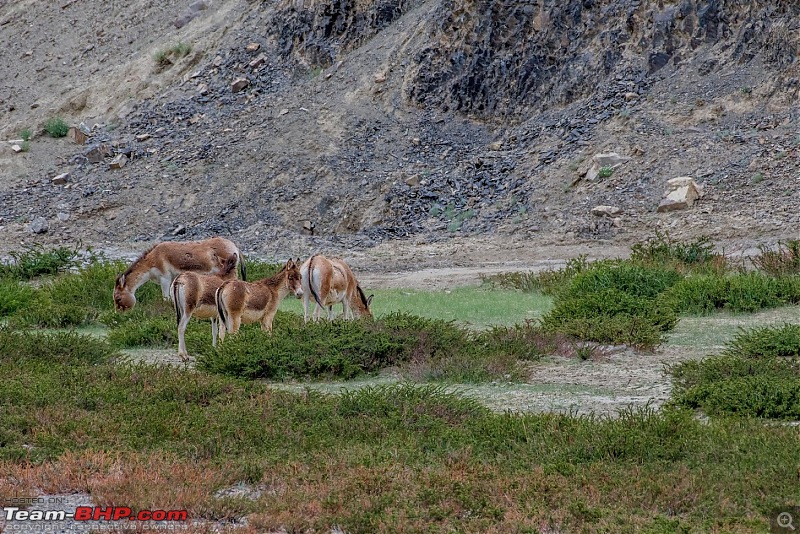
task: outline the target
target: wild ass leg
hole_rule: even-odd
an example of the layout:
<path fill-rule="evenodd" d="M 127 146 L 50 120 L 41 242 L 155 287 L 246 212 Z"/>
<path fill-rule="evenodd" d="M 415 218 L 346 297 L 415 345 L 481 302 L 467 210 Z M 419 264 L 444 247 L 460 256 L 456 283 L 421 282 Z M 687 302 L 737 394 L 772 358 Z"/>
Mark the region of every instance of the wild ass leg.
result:
<path fill-rule="evenodd" d="M 170 292 L 170 288 L 173 278 L 168 274 L 159 278 L 161 289 L 162 289 L 162 293 L 164 300 L 171 300 Z"/>
<path fill-rule="evenodd" d="M 218 321 L 216 318 L 212 318 L 211 320 L 212 334 L 212 346 L 216 347 L 217 343 L 218 333 Z"/>
<path fill-rule="evenodd" d="M 183 315 L 182 315 L 178 324 L 178 335 L 179 339 L 178 356 L 184 361 L 188 361 L 189 357 L 185 342 L 185 331 L 191 318 L 191 314 L 193 310 L 185 309 Z"/>
<path fill-rule="evenodd" d="M 305 325 L 308 321 L 308 310 L 310 297 L 309 293 L 311 292 L 304 288 L 303 298 L 304 322 Z M 316 308 L 316 304 L 315 302 L 315 306 Z"/>

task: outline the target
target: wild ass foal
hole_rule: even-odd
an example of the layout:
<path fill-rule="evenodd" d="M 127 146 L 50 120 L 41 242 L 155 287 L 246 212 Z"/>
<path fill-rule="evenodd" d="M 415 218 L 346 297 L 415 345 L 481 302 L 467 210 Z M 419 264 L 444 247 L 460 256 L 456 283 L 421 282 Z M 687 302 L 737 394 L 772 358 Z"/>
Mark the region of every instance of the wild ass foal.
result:
<path fill-rule="evenodd" d="M 215 237 L 206 240 L 182 242 L 162 242 L 147 250 L 122 274 L 115 281 L 114 295 L 115 309 L 122 311 L 130 310 L 136 303 L 135 291 L 148 280 L 158 280 L 161 286 L 164 299 L 170 298 L 170 286 L 174 278 L 182 272 L 192 272 L 221 275 L 231 279 L 236 279 L 236 268 L 238 264 L 242 277 L 246 281 L 246 270 L 244 260 L 239 250 L 234 243 L 224 238 Z"/>
<path fill-rule="evenodd" d="M 232 334 L 236 333 L 242 323 L 247 324 L 260 322 L 263 330 L 271 332 L 273 320 L 280 301 L 291 293 L 299 298 L 303 295 L 298 260 L 290 259 L 278 273 L 272 277 L 260 280 L 252 283 L 236 280 L 229 280 L 223 283 L 216 292 L 216 305 L 221 324 L 220 331 L 220 343 L 224 340 L 226 330 Z"/>
<path fill-rule="evenodd" d="M 302 278 L 303 292 L 304 322 L 308 322 L 308 305 L 312 296 L 316 303 L 313 315 L 314 320 L 319 319 L 319 310 L 327 307 L 328 319 L 333 320 L 333 305 L 340 302 L 343 306 L 343 315 L 345 319 L 357 317 L 372 317 L 370 305 L 374 295 L 366 297 L 355 276 L 347 264 L 339 258 L 328 258 L 322 255 L 313 255 L 300 268 Z"/>
<path fill-rule="evenodd" d="M 179 343 L 178 344 L 178 354 L 184 362 L 190 359 L 185 344 L 185 331 L 192 316 L 205 319 L 211 319 L 212 331 L 212 345 L 216 347 L 219 327 L 218 312 L 215 300 L 216 292 L 227 279 L 223 276 L 198 274 L 188 271 L 177 276 L 171 285 L 171 293 L 176 314 Z"/>

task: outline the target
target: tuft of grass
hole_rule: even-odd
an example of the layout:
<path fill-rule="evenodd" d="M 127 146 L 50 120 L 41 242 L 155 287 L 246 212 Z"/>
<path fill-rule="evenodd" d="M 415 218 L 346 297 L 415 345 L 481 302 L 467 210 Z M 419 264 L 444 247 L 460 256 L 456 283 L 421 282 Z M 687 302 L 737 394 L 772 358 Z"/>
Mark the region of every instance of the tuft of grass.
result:
<path fill-rule="evenodd" d="M 604 179 L 609 177 L 613 175 L 614 171 L 614 168 L 609 166 L 604 166 L 599 169 L 598 176 L 599 178 Z"/>
<path fill-rule="evenodd" d="M 158 66 L 163 68 L 168 67 L 174 64 L 176 60 L 187 55 L 191 52 L 192 48 L 191 44 L 179 42 L 178 43 L 155 53 L 154 58 L 155 61 Z"/>
<path fill-rule="evenodd" d="M 483 283 L 488 283 L 493 286 L 530 292 L 538 291 L 545 295 L 554 295 L 578 274 L 587 270 L 590 264 L 586 255 L 580 255 L 575 258 L 568 259 L 564 268 L 556 270 L 549 269 L 538 273 L 530 272 L 513 272 L 488 275 L 481 274 L 480 277 Z"/>
<path fill-rule="evenodd" d="M 12 315 L 29 304 L 34 296 L 34 290 L 30 285 L 14 279 L 4 278 L 0 278 L 0 317 L 4 317 Z"/>
<path fill-rule="evenodd" d="M 785 243 L 778 243 L 775 251 L 770 248 L 762 245 L 760 248 L 760 254 L 751 259 L 756 268 L 772 276 L 800 275 L 800 240 L 790 240 Z"/>
<path fill-rule="evenodd" d="M 24 128 L 20 133 L 20 138 L 21 136 L 22 140 L 26 142 L 31 140 L 32 138 L 32 130 L 28 128 Z"/>
<path fill-rule="evenodd" d="M 48 120 L 45 124 L 44 129 L 51 137 L 55 138 L 59 138 L 64 137 L 67 135 L 69 128 L 68 124 L 61 118 L 57 117 Z"/>

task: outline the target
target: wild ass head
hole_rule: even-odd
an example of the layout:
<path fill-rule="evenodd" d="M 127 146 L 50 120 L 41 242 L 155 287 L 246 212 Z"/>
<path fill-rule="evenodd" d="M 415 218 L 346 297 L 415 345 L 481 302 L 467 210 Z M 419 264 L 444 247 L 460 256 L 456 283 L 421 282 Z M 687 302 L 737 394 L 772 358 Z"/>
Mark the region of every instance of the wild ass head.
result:
<path fill-rule="evenodd" d="M 359 285 L 357 285 L 356 288 L 358 296 L 357 302 L 355 304 L 354 308 L 355 314 L 361 317 L 374 318 L 370 308 L 371 303 L 374 296 L 375 295 L 371 295 L 367 298 Z"/>
<path fill-rule="evenodd" d="M 289 259 L 283 269 L 286 271 L 286 287 L 299 299 L 303 297 L 302 278 L 300 271 L 301 262 L 299 257 L 295 260 Z"/>
<path fill-rule="evenodd" d="M 125 274 L 121 274 L 116 278 L 115 283 L 113 296 L 115 308 L 118 311 L 126 311 L 132 308 L 136 303 L 136 298 L 134 293 L 127 288 L 125 284 L 126 278 Z"/>

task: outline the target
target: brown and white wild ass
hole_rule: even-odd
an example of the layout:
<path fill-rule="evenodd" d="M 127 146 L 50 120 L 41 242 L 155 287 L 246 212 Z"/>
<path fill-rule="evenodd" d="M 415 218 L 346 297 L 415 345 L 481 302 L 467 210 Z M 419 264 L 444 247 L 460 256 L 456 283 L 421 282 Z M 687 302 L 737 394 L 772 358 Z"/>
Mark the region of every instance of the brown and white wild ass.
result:
<path fill-rule="evenodd" d="M 302 278 L 303 292 L 304 322 L 308 322 L 308 305 L 312 296 L 316 303 L 313 315 L 314 320 L 318 320 L 320 309 L 327 308 L 328 319 L 333 320 L 333 305 L 340 302 L 343 306 L 343 315 L 344 319 L 359 317 L 372 317 L 370 306 L 374 295 L 366 297 L 350 267 L 341 258 L 328 258 L 322 255 L 313 255 L 300 268 Z"/>
<path fill-rule="evenodd" d="M 174 278 L 182 272 L 196 272 L 202 274 L 214 274 L 230 279 L 236 279 L 236 267 L 238 266 L 241 272 L 242 279 L 246 280 L 246 269 L 243 257 L 234 243 L 224 238 L 215 237 L 200 241 L 176 242 L 162 242 L 150 248 L 134 261 L 124 273 L 118 276 L 115 282 L 114 295 L 115 308 L 120 311 L 126 311 L 134 307 L 136 301 L 135 292 L 141 285 L 150 280 L 159 280 L 164 299 L 170 298 L 170 286 Z"/>
<path fill-rule="evenodd" d="M 224 325 L 220 326 L 218 318 L 218 312 L 215 300 L 216 292 L 227 279 L 216 275 L 203 275 L 188 271 L 177 276 L 171 286 L 171 293 L 176 314 L 178 334 L 178 354 L 184 362 L 190 359 L 185 344 L 185 331 L 192 316 L 205 319 L 211 319 L 212 333 L 212 345 L 216 347 L 219 327 L 224 329 Z"/>
<path fill-rule="evenodd" d="M 299 299 L 302 295 L 302 287 L 298 260 L 290 259 L 278 273 L 271 277 L 254 282 L 247 282 L 236 280 L 229 280 L 223 283 L 217 291 L 215 299 L 220 322 L 220 343 L 224 340 L 226 331 L 232 334 L 237 332 L 241 324 L 260 322 L 263 330 L 271 332 L 273 320 L 276 313 L 280 300 L 292 293 Z"/>

